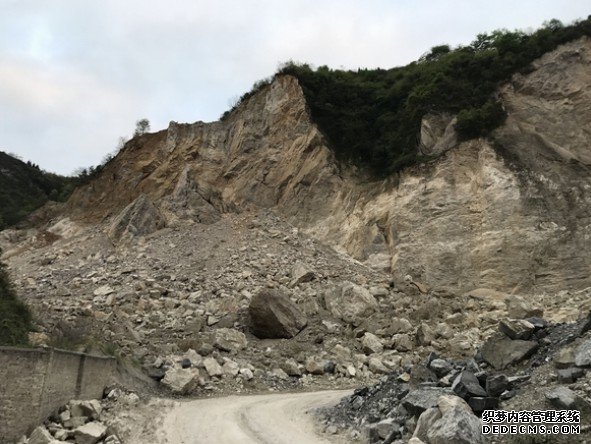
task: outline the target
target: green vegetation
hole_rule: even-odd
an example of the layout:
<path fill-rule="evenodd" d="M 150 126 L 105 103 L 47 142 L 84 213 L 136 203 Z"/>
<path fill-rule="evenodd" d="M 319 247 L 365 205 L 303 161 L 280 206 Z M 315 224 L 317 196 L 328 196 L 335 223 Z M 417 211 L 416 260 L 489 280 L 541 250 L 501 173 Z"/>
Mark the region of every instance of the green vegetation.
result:
<path fill-rule="evenodd" d="M 529 71 L 532 61 L 562 44 L 586 35 L 591 37 L 591 17 L 565 27 L 559 20 L 550 20 L 540 29 L 530 34 L 520 31 L 497 30 L 489 34 L 480 34 L 470 45 L 451 48 L 447 45 L 436 46 L 418 60 L 406 66 L 390 69 L 360 69 L 356 71 L 334 70 L 324 66 L 313 69 L 308 65 L 291 62 L 284 65 L 276 75 L 292 75 L 298 78 L 308 102 L 313 118 L 327 137 L 339 159 L 370 168 L 375 174 L 386 175 L 418 162 L 417 145 L 421 121 L 425 114 L 447 112 L 458 115 L 456 129 L 463 140 L 487 135 L 505 120 L 505 112 L 494 94 L 498 86 L 516 73 Z M 255 85 L 252 91 L 244 95 L 235 107 L 267 84 L 266 80 Z"/>
<path fill-rule="evenodd" d="M 104 168 L 123 148 L 128 141 L 127 137 L 120 137 L 116 149 L 104 157 L 100 164 L 86 168 L 77 169 L 72 176 L 64 176 L 44 171 L 37 165 L 29 161 L 25 162 L 13 155 L 0 151 L 0 230 L 17 223 L 23 219 L 29 214 L 49 201 L 63 202 L 67 200 L 77 186 L 86 184 L 99 175 Z M 144 117 L 136 122 L 134 137 L 142 136 L 150 130 L 150 121 Z"/>
<path fill-rule="evenodd" d="M 0 345 L 16 346 L 17 345 L 26 345 L 28 342 L 28 333 L 32 328 L 32 316 L 27 306 L 18 299 L 12 286 L 7 272 L 4 265 L 0 261 Z"/>
<path fill-rule="evenodd" d="M 150 129 L 150 123 L 148 119 L 146 118 L 142 118 L 136 122 L 136 127 L 134 133 L 134 137 L 140 136 L 147 133 Z"/>
<path fill-rule="evenodd" d="M 43 171 L 36 165 L 30 162 L 24 162 L 15 157 L 0 151 L 0 229 L 16 223 L 49 200 L 58 201 L 65 201 L 77 185 L 77 178 L 67 177 Z"/>

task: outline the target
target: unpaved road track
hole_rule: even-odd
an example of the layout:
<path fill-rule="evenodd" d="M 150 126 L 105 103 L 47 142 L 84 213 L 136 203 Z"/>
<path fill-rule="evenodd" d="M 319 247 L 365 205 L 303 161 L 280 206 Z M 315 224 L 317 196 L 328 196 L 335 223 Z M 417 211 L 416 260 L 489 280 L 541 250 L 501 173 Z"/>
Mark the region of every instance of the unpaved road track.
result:
<path fill-rule="evenodd" d="M 248 396 L 236 396 L 188 401 L 176 404 L 166 416 L 160 436 L 166 436 L 167 444 L 222 444 L 231 443 L 297 444 L 338 443 L 340 438 L 317 434 L 318 430 L 311 411 L 317 408 L 336 404 L 339 400 L 351 392 L 342 390 L 292 394 L 294 393 Z"/>

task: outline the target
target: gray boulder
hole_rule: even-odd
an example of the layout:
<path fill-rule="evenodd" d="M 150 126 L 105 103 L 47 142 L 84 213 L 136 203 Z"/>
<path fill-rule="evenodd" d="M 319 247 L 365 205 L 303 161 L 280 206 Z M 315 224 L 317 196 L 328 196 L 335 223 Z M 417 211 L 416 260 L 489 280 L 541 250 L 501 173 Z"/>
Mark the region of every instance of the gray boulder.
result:
<path fill-rule="evenodd" d="M 223 351 L 230 352 L 238 351 L 246 348 L 247 344 L 246 336 L 242 332 L 229 328 L 219 328 L 213 331 L 213 346 Z"/>
<path fill-rule="evenodd" d="M 430 444 L 480 444 L 486 442 L 481 431 L 481 422 L 477 416 L 463 408 L 459 407 L 453 407 L 446 412 L 443 416 L 432 424 L 427 433 L 427 438 L 426 442 Z"/>
<path fill-rule="evenodd" d="M 482 346 L 481 352 L 483 359 L 496 369 L 500 370 L 519 362 L 524 359 L 532 355 L 538 349 L 538 343 L 534 341 L 512 340 L 506 337 L 502 338 L 492 337 Z"/>
<path fill-rule="evenodd" d="M 311 281 L 316 277 L 315 272 L 309 267 L 305 264 L 300 261 L 296 261 L 296 262 L 291 272 L 292 279 L 291 286 L 294 286 L 303 283 Z"/>
<path fill-rule="evenodd" d="M 161 383 L 168 388 L 175 394 L 185 395 L 189 393 L 196 388 L 199 382 L 199 371 L 193 368 L 189 369 L 178 369 L 174 368 L 167 371 L 165 376 L 162 380 Z"/>
<path fill-rule="evenodd" d="M 69 410 L 72 417 L 86 417 L 90 418 L 94 420 L 99 419 L 100 415 L 102 412 L 102 406 L 99 400 L 73 400 L 68 403 Z"/>
<path fill-rule="evenodd" d="M 74 437 L 77 444 L 95 444 L 103 438 L 106 434 L 107 428 L 104 424 L 97 422 L 90 422 L 74 430 Z"/>
<path fill-rule="evenodd" d="M 286 294 L 276 289 L 263 289 L 252 298 L 249 307 L 249 312 L 252 323 L 252 328 L 254 335 L 260 338 L 292 338 L 296 335 L 307 325 L 307 318 L 289 298 Z"/>
<path fill-rule="evenodd" d="M 31 444 L 52 444 L 54 441 L 54 439 L 47 429 L 43 426 L 38 426 L 40 427 L 35 428 L 31 434 L 28 443 Z"/>
<path fill-rule="evenodd" d="M 382 353 L 384 348 L 382 343 L 380 339 L 375 335 L 366 331 L 362 340 L 363 351 L 367 354 L 378 353 Z"/>
<path fill-rule="evenodd" d="M 577 366 L 584 367 L 591 366 L 591 338 L 585 341 L 576 349 L 574 357 L 575 359 L 575 363 Z"/>
<path fill-rule="evenodd" d="M 515 319 L 523 319 L 533 317 L 543 317 L 544 309 L 524 299 L 523 297 L 515 295 L 509 295 L 505 301 L 509 317 Z"/>
<path fill-rule="evenodd" d="M 367 289 L 349 282 L 345 282 L 340 286 L 334 288 L 326 292 L 324 296 L 326 307 L 334 316 L 354 325 L 358 325 L 368 316 L 375 312 L 378 307 L 378 302 Z"/>
<path fill-rule="evenodd" d="M 407 411 L 413 415 L 417 416 L 421 414 L 426 410 L 432 407 L 437 407 L 439 396 L 452 394 L 451 390 L 447 388 L 431 387 L 423 387 L 409 392 L 402 400 L 402 404 Z"/>
<path fill-rule="evenodd" d="M 475 375 L 471 371 L 464 370 L 457 376 L 452 385 L 452 390 L 460 397 L 465 399 L 471 397 L 477 396 L 478 397 L 482 397 L 487 395 L 485 389 L 481 387 L 479 382 Z"/>
<path fill-rule="evenodd" d="M 222 376 L 223 374 L 223 369 L 217 361 L 212 357 L 208 357 L 203 360 L 203 364 L 205 368 L 205 369 L 210 377 L 218 376 Z"/>
<path fill-rule="evenodd" d="M 417 424 L 414 431 L 413 436 L 423 441 L 427 441 L 427 433 L 434 423 L 440 419 L 442 415 L 440 409 L 436 407 L 430 407 L 421 414 L 418 419 Z"/>
<path fill-rule="evenodd" d="M 507 336 L 512 339 L 516 339 L 527 340 L 531 337 L 535 330 L 535 326 L 527 320 L 521 319 L 504 319 L 499 324 L 499 330 Z"/>
<path fill-rule="evenodd" d="M 579 398 L 575 392 L 566 387 L 561 386 L 546 392 L 545 391 L 545 396 L 552 405 L 560 409 L 575 409 L 577 406 Z"/>

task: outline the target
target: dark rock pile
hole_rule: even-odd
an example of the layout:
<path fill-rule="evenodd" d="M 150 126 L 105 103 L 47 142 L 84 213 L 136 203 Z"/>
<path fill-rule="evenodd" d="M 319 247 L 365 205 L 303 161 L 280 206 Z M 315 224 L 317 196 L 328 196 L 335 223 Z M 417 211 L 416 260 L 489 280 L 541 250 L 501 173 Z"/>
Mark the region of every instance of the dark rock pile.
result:
<path fill-rule="evenodd" d="M 411 442 L 415 444 L 441 442 L 473 443 L 483 441 L 479 417 L 484 410 L 498 409 L 506 401 L 530 389 L 529 380 L 536 369 L 554 359 L 559 384 L 573 382 L 585 375 L 586 367 L 591 366 L 591 339 L 585 336 L 591 325 L 591 316 L 576 323 L 551 325 L 542 319 L 534 317 L 527 319 L 507 319 L 499 322 L 499 332 L 493 335 L 482 345 L 473 358 L 460 360 L 444 359 L 432 353 L 421 363 L 387 375 L 376 385 L 359 389 L 336 406 L 324 412 L 327 426 L 337 430 L 352 429 L 366 435 L 371 443 Z M 568 388 L 561 386 L 545 392 L 548 408 L 567 409 L 582 409 L 588 402 Z M 567 346 L 577 338 L 580 342 L 577 348 Z M 450 403 L 455 406 L 451 414 L 448 409 Z"/>

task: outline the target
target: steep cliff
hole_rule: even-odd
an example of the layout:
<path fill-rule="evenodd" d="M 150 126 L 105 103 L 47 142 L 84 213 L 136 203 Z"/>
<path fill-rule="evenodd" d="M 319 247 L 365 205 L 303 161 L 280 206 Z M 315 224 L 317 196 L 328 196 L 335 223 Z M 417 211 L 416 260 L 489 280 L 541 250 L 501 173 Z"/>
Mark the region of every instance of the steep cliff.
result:
<path fill-rule="evenodd" d="M 94 182 L 76 191 L 67 204 L 66 215 L 80 220 L 109 222 L 119 214 L 110 232 L 123 230 L 121 212 L 133 213 L 133 207 L 150 208 L 167 226 L 188 218 L 200 223 L 214 223 L 223 212 L 237 212 L 254 207 L 271 208 L 297 226 L 349 253 L 354 258 L 437 287 L 459 292 L 481 287 L 526 293 L 591 286 L 590 232 L 591 202 L 591 39 L 584 38 L 560 47 L 536 61 L 532 73 L 516 76 L 498 92 L 508 114 L 507 121 L 488 138 L 458 143 L 453 133 L 453 116 L 425 116 L 421 135 L 420 152 L 440 155 L 437 159 L 407 169 L 387 180 L 373 181 L 351 167 L 337 164 L 325 138 L 311 119 L 302 90 L 294 77 L 281 75 L 220 122 L 187 124 L 170 123 L 169 129 L 133 139 Z M 130 230 L 146 234 L 139 226 Z"/>

